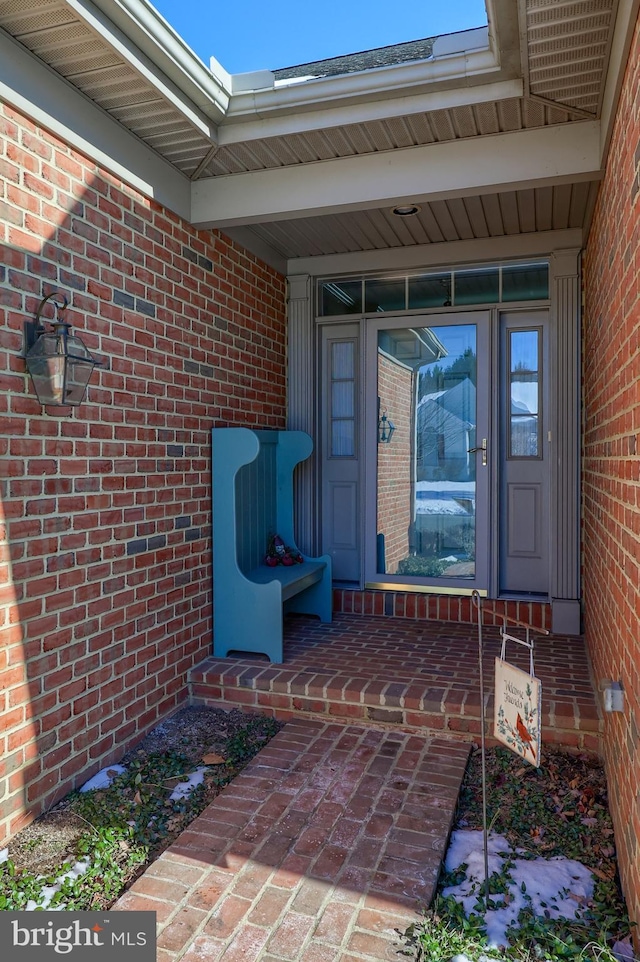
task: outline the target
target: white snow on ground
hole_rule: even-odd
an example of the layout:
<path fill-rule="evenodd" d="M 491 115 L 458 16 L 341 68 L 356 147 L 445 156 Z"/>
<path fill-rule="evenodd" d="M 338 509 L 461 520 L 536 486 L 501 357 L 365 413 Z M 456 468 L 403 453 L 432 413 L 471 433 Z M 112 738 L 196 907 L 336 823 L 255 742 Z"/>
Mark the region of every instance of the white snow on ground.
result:
<path fill-rule="evenodd" d="M 207 770 L 207 767 L 200 767 L 188 776 L 188 780 L 179 783 L 170 796 L 170 800 L 179 800 L 189 795 L 194 788 L 203 782 L 204 775 Z"/>
<path fill-rule="evenodd" d="M 470 497 L 474 496 L 476 484 L 474 481 L 465 481 L 459 482 L 448 480 L 444 481 L 420 481 L 416 482 L 415 487 L 416 492 L 428 492 L 439 493 L 445 491 L 459 494 L 463 493 Z"/>
<path fill-rule="evenodd" d="M 487 935 L 490 945 L 495 947 L 507 944 L 507 928 L 517 921 L 520 910 L 529 907 L 539 917 L 575 919 L 579 910 L 593 896 L 594 882 L 592 873 L 579 862 L 562 857 L 546 858 L 522 858 L 501 835 L 490 833 L 488 843 L 488 859 L 489 875 L 506 872 L 508 880 L 508 896 L 497 894 L 489 896 L 494 903 L 503 903 L 501 907 L 484 912 L 483 902 L 477 907 L 478 900 L 484 893 L 483 831 L 459 830 L 452 834 L 445 861 L 446 871 L 455 871 L 466 864 L 465 877 L 460 884 L 443 889 L 443 896 L 452 896 L 463 905 L 468 917 L 473 911 L 484 915 Z"/>
<path fill-rule="evenodd" d="M 108 787 L 116 776 L 126 771 L 125 767 L 116 764 L 103 769 L 84 784 L 80 789 L 81 793 Z"/>
<path fill-rule="evenodd" d="M 25 906 L 25 910 L 32 911 L 39 909 L 46 909 L 58 911 L 66 909 L 64 904 L 52 907 L 50 903 L 55 893 L 59 891 L 66 879 L 74 879 L 84 874 L 91 864 L 89 860 L 78 860 L 69 871 L 59 877 L 53 885 L 43 886 L 40 900 L 29 900 Z M 100 771 L 81 787 L 80 791 L 85 792 L 108 787 L 116 776 L 127 769 L 120 765 L 113 765 Z M 190 774 L 187 781 L 179 783 L 170 796 L 171 800 L 179 800 L 189 795 L 194 788 L 202 783 L 207 767 L 200 767 Z M 0 864 L 8 860 L 9 851 L 7 848 L 0 850 Z"/>
<path fill-rule="evenodd" d="M 65 909 L 65 905 L 60 905 L 51 907 L 50 903 L 55 893 L 59 891 L 66 879 L 75 879 L 86 873 L 91 863 L 88 859 L 77 861 L 70 870 L 59 877 L 54 885 L 44 886 L 41 891 L 42 900 L 37 901 L 33 900 L 29 900 L 25 906 L 25 910 L 30 911 L 38 909 L 48 909 L 52 911 L 59 911 Z"/>
<path fill-rule="evenodd" d="M 469 512 L 460 504 L 454 500 L 433 498 L 428 500 L 416 500 L 415 507 L 416 514 L 457 515 L 468 515 Z"/>

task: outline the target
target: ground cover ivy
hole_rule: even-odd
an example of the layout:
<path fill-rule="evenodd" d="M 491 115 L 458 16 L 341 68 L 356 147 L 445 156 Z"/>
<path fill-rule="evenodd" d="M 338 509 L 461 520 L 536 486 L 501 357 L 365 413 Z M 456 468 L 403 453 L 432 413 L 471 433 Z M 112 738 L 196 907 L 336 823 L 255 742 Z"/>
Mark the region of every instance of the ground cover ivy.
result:
<path fill-rule="evenodd" d="M 259 715 L 246 715 L 216 746 L 217 751 L 203 753 L 200 744 L 197 762 L 188 735 L 176 738 L 177 747 L 169 750 L 131 752 L 124 772 L 115 776 L 108 787 L 70 794 L 49 817 L 55 822 L 56 813 L 63 814 L 66 822 L 75 820 L 82 829 L 74 839 L 72 847 L 54 870 L 44 873 L 21 869 L 11 857 L 0 863 L 0 910 L 18 910 L 30 907 L 93 910 L 108 908 L 125 889 L 179 834 L 240 771 L 282 726 L 273 719 Z M 185 795 L 173 799 L 171 793 L 199 767 L 204 768 L 204 780 Z"/>
<path fill-rule="evenodd" d="M 548 910 L 541 915 L 534 913 L 523 882 L 524 907 L 507 933 L 508 944 L 499 948 L 490 947 L 484 929 L 484 893 L 479 890 L 476 905 L 468 915 L 455 897 L 442 895 L 444 890 L 460 882 L 465 870 L 442 874 L 434 902 L 420 923 L 405 932 L 405 954 L 419 962 L 438 962 L 460 956 L 475 962 L 496 958 L 508 958 L 523 962 L 546 960 L 550 962 L 613 962 L 612 945 L 629 937 L 630 925 L 619 888 L 612 825 L 608 809 L 606 783 L 602 768 L 595 758 L 548 750 L 539 769 L 526 765 L 507 749 L 497 748 L 487 751 L 487 811 L 491 830 L 505 837 L 522 858 L 563 856 L 581 862 L 594 874 L 594 896 L 580 909 L 579 920 L 552 919 Z M 482 788 L 480 751 L 473 754 L 461 790 L 455 822 L 455 828 L 482 829 Z M 489 908 L 499 908 L 508 886 L 510 863 L 506 860 L 500 872 L 494 872 L 489 879 Z"/>

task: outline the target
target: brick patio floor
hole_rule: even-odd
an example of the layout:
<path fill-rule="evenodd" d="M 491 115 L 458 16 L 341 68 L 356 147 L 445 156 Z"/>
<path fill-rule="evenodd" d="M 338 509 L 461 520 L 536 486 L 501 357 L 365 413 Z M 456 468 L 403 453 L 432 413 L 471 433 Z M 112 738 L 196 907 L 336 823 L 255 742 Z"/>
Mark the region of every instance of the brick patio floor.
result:
<path fill-rule="evenodd" d="M 224 658 L 209 657 L 190 672 L 189 680 L 192 702 L 257 709 L 285 720 L 300 717 L 382 724 L 469 740 L 480 738 L 480 697 L 477 626 L 445 622 L 338 613 L 329 626 L 306 616 L 290 616 L 285 619 L 283 664 L 270 664 L 264 657 L 248 655 Z M 542 741 L 600 753 L 603 724 L 583 638 L 535 635 L 536 674 L 542 681 Z M 487 625 L 484 629 L 484 684 L 487 718 L 492 719 L 494 659 L 500 652 L 498 627 Z M 528 671 L 528 652 L 520 646 L 509 644 L 506 659 Z M 514 627 L 509 632 L 522 637 L 523 632 Z"/>
<path fill-rule="evenodd" d="M 399 961 L 400 935 L 432 899 L 469 750 L 468 744 L 416 733 L 301 718 L 291 721 L 114 906 L 121 910 L 155 910 L 158 918 L 158 962 L 378 962 Z"/>

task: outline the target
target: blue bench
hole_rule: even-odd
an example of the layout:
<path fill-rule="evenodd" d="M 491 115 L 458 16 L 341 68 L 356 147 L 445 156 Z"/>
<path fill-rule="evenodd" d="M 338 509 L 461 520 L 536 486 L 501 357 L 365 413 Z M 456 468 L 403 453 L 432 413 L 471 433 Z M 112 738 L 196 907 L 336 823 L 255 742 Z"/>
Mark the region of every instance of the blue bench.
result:
<path fill-rule="evenodd" d="M 311 558 L 303 555 L 304 562 L 290 566 L 267 567 L 264 560 L 270 536 L 279 534 L 286 545 L 295 548 L 293 525 L 293 473 L 296 465 L 311 455 L 313 443 L 308 434 L 298 431 L 258 431 L 245 428 L 217 428 L 212 430 L 213 520 L 213 596 L 214 654 L 223 658 L 231 651 L 265 653 L 272 662 L 283 662 L 283 612 L 292 611 L 317 615 L 323 623 L 332 621 L 332 578 L 330 557 Z"/>

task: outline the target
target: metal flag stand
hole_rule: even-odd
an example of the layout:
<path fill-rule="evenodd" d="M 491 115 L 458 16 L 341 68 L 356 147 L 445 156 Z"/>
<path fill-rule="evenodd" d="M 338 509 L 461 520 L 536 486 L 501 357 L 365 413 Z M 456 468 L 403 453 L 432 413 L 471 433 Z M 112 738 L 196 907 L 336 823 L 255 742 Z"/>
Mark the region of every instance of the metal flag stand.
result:
<path fill-rule="evenodd" d="M 478 615 L 478 650 L 480 699 L 481 731 L 481 753 L 482 799 L 483 847 L 484 867 L 484 900 L 485 912 L 488 911 L 489 903 L 488 829 L 487 818 L 486 742 L 485 732 L 486 723 L 485 699 L 484 695 L 482 598 L 479 592 L 474 589 L 472 593 L 472 600 Z M 528 648 L 530 652 L 530 675 L 534 675 L 534 662 L 532 632 L 547 635 L 548 631 L 511 618 L 503 614 L 498 614 L 504 622 L 500 629 L 500 633 L 502 644 L 502 659 L 504 659 L 506 641 L 509 640 Z M 506 626 L 508 622 L 525 629 L 525 640 L 519 639 L 506 633 Z"/>
<path fill-rule="evenodd" d="M 478 590 L 473 590 L 472 599 L 478 613 L 478 648 L 480 695 L 481 733 L 481 763 L 482 785 L 482 813 L 483 835 L 484 877 L 484 898 L 485 912 L 488 911 L 489 891 L 488 844 L 487 811 L 486 766 L 485 717 L 484 683 L 483 660 L 482 613 L 482 600 Z"/>

